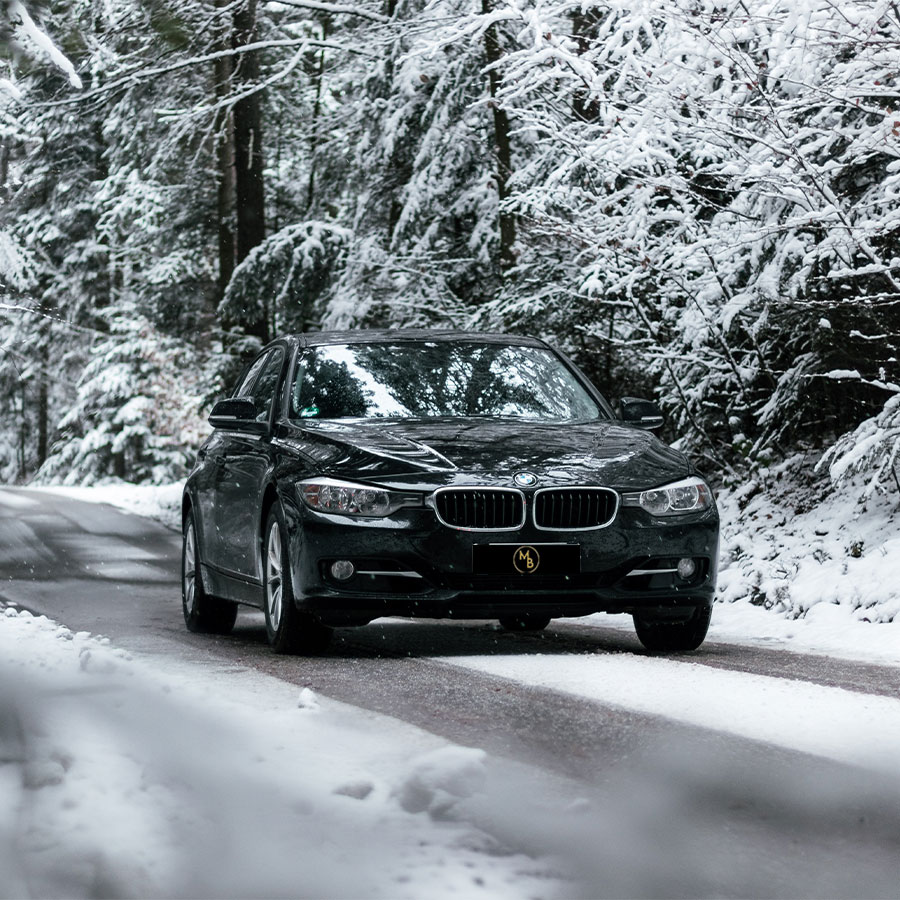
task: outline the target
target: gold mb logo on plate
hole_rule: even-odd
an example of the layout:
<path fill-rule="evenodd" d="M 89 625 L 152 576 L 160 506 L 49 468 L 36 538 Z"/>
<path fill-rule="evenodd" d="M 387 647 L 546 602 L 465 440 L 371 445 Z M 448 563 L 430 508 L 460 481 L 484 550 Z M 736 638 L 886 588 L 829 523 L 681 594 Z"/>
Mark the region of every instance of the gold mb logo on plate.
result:
<path fill-rule="evenodd" d="M 513 557 L 513 563 L 515 570 L 522 574 L 532 574 L 537 570 L 540 564 L 540 556 L 537 550 L 531 546 L 519 546 L 514 550 Z"/>

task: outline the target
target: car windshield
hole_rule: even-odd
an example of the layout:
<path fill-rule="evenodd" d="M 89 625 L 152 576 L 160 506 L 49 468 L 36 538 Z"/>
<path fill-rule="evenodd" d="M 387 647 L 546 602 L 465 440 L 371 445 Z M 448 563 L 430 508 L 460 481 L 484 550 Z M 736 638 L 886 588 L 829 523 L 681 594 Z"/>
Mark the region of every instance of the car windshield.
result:
<path fill-rule="evenodd" d="M 328 345 L 305 351 L 298 364 L 291 393 L 291 417 L 295 419 L 473 417 L 479 416 L 554 421 L 594 419 L 606 416 L 598 404 L 555 353 L 540 347 L 503 345 L 499 342 L 413 342 Z"/>

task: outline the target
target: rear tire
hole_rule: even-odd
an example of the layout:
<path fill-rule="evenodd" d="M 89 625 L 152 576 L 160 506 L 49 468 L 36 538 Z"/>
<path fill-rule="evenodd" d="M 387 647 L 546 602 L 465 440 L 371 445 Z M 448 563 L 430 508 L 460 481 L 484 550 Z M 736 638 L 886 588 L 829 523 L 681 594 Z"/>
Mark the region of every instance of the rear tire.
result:
<path fill-rule="evenodd" d="M 295 603 L 287 548 L 286 531 L 280 507 L 276 504 L 269 513 L 263 537 L 263 558 L 265 617 L 268 641 L 273 651 L 280 654 L 300 653 L 305 654 L 321 653 L 329 644 L 332 634 L 332 629 L 324 625 L 308 613 L 298 609 Z"/>
<path fill-rule="evenodd" d="M 208 633 L 225 635 L 232 631 L 237 615 L 237 605 L 208 595 L 203 586 L 200 568 L 200 558 L 196 527 L 192 510 L 185 518 L 183 530 L 182 573 L 182 601 L 184 620 L 188 630 L 195 633 Z"/>
<path fill-rule="evenodd" d="M 638 638 L 645 648 L 652 652 L 687 652 L 695 650 L 702 644 L 707 634 L 712 610 L 711 606 L 696 607 L 689 620 L 678 622 L 656 620 L 650 615 L 635 612 L 633 616 L 635 629 Z"/>
<path fill-rule="evenodd" d="M 539 631 L 545 629 L 551 621 L 551 617 L 528 613 L 515 616 L 500 617 L 499 622 L 502 628 L 508 631 L 516 632 L 533 631 Z"/>

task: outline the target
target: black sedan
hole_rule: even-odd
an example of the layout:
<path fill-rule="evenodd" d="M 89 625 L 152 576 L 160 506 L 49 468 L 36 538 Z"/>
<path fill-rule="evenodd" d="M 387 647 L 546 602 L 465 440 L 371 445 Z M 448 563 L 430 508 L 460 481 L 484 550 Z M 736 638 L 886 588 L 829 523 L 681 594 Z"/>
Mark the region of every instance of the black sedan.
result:
<path fill-rule="evenodd" d="M 663 422 L 655 403 L 624 397 L 618 418 L 602 395 L 568 359 L 539 339 L 465 332 L 361 331 L 294 335 L 273 341 L 246 369 L 231 397 L 216 404 L 209 418 L 215 430 L 200 449 L 183 496 L 183 612 L 189 630 L 228 633 L 241 603 L 264 609 L 269 642 L 276 652 L 314 652 L 326 646 L 333 626 L 359 626 L 381 616 L 496 619 L 508 630 L 542 629 L 553 618 L 603 612 L 632 614 L 639 639 L 651 651 L 683 651 L 697 649 L 707 633 L 716 581 L 719 521 L 713 494 L 686 457 L 649 433 Z"/>

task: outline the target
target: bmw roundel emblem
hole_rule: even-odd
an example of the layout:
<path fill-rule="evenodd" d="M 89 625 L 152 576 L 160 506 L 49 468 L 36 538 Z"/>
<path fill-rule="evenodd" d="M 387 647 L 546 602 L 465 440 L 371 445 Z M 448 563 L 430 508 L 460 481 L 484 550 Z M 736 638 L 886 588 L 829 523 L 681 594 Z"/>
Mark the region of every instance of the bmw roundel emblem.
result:
<path fill-rule="evenodd" d="M 521 472 L 514 475 L 514 484 L 520 487 L 533 487 L 538 483 L 538 479 L 535 474 L 528 472 Z"/>

